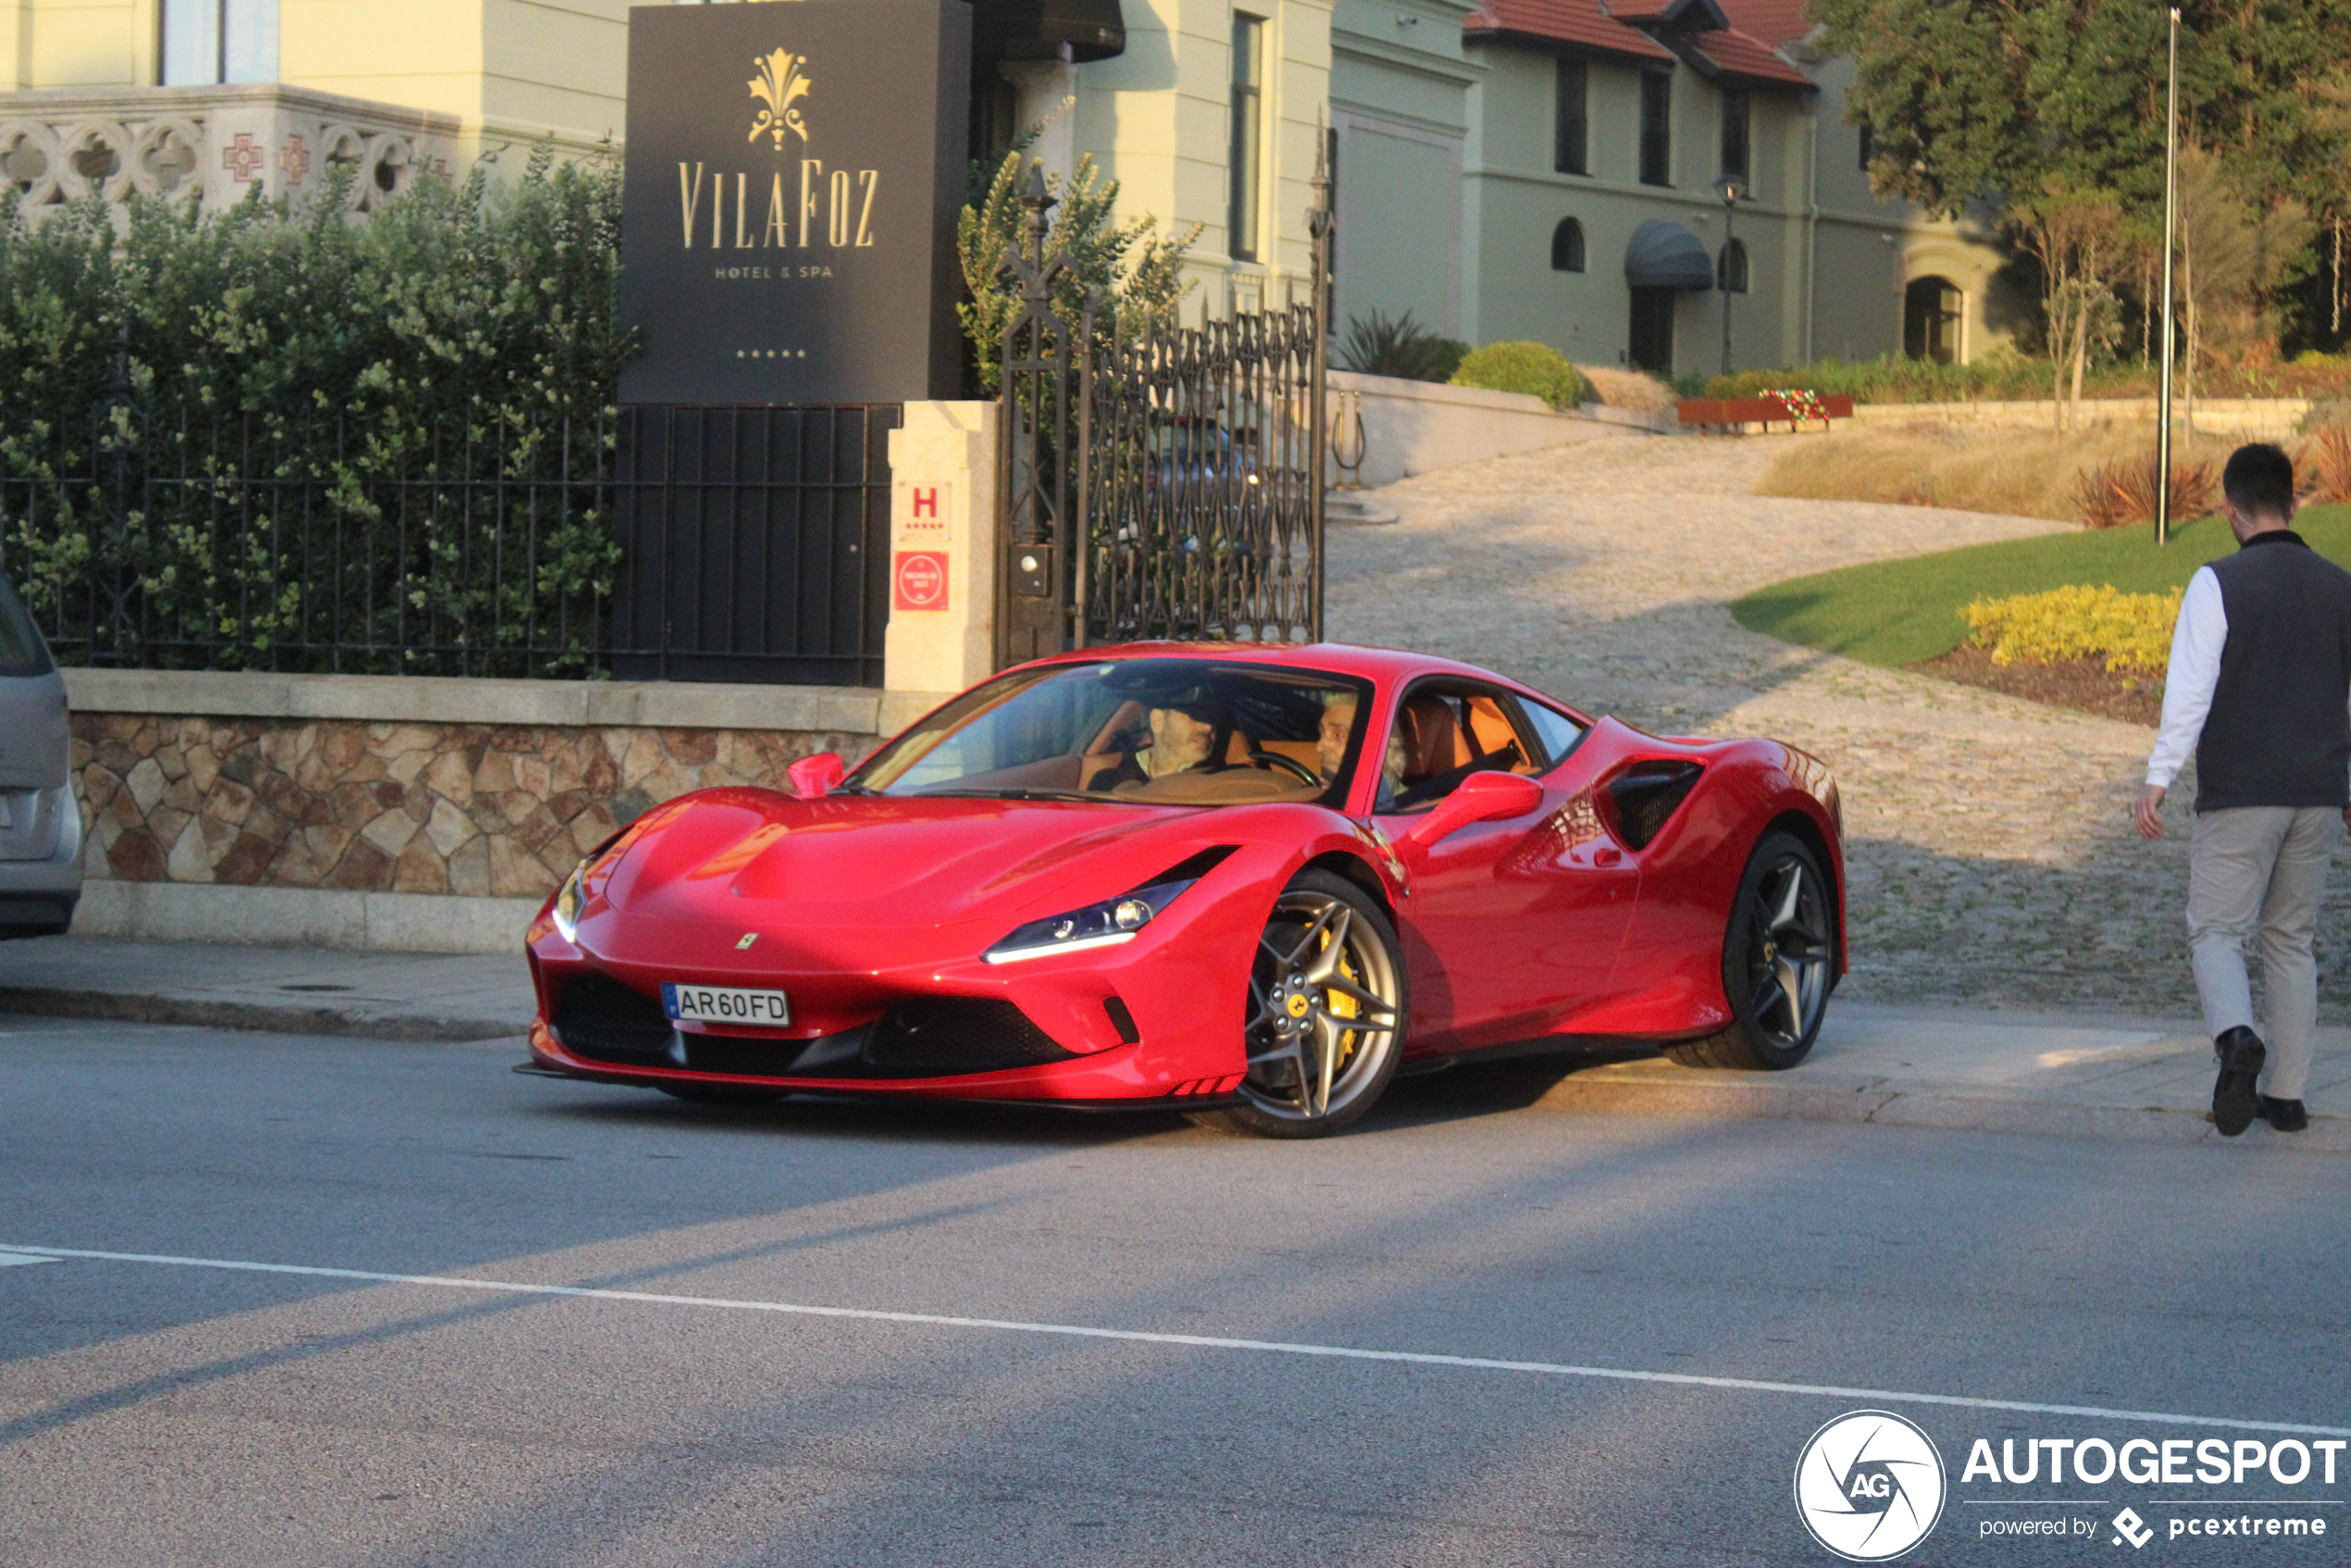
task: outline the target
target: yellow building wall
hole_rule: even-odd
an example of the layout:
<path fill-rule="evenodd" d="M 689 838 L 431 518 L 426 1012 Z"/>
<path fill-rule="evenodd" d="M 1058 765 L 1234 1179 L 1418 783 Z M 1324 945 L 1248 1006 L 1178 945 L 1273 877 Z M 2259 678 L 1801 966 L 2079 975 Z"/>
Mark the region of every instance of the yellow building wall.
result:
<path fill-rule="evenodd" d="M 551 130 L 568 143 L 620 137 L 625 111 L 627 0 L 280 0 L 280 74 L 281 83 L 457 116 L 470 130 L 528 140 Z M 20 88 L 152 85 L 158 81 L 156 0 L 0 0 L 0 85 Z"/>
<path fill-rule="evenodd" d="M 1185 314 L 1284 303 L 1285 288 L 1312 269 L 1305 214 L 1310 205 L 1317 126 L 1327 98 L 1330 60 L 1330 0 L 1265 0 L 1236 6 L 1231 0 L 1124 0 L 1127 44 L 1123 56 L 1080 68 L 1075 137 L 1077 151 L 1091 154 L 1105 176 L 1120 181 L 1119 216 L 1157 215 L 1162 232 L 1181 232 L 1200 223 L 1188 269 L 1197 287 Z M 1263 92 L 1264 168 L 1259 231 L 1269 238 L 1260 263 L 1232 262 L 1227 250 L 1230 44 L 1235 9 L 1265 20 L 1269 56 Z"/>

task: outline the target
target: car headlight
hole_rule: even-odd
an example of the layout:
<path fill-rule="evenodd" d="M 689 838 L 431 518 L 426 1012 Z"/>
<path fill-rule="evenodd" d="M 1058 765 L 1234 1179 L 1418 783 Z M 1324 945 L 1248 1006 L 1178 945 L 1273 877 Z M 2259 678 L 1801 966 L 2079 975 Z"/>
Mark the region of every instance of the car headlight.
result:
<path fill-rule="evenodd" d="M 1152 884 L 1120 896 L 1018 927 L 984 953 L 987 963 L 1000 964 L 1122 944 L 1130 940 L 1198 878 L 1192 877 Z"/>
<path fill-rule="evenodd" d="M 558 932 L 566 943 L 577 943 L 578 915 L 584 902 L 583 878 L 587 866 L 597 857 L 590 856 L 575 867 L 559 890 L 551 911 L 552 919 Z"/>
<path fill-rule="evenodd" d="M 581 859 L 563 883 L 549 913 L 558 932 L 567 943 L 577 944 L 578 925 L 587 898 L 584 883 L 587 874 L 611 858 L 616 859 L 613 852 L 632 831 L 625 828 L 616 831 Z"/>

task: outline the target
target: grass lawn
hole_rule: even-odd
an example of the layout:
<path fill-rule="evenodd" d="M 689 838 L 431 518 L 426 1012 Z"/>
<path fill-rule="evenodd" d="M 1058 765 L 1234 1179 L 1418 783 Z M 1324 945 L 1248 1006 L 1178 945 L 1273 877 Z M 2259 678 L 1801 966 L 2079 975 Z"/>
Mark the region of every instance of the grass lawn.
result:
<path fill-rule="evenodd" d="M 1734 603 L 1733 613 L 1742 626 L 1777 638 L 1883 666 L 1903 666 L 1952 653 L 1967 636 L 1958 610 L 1972 600 L 2040 591 L 2062 586 L 2108 584 L 2128 592 L 2166 591 L 2183 585 L 2199 566 L 2235 548 L 2225 524 L 2215 516 L 2177 528 L 2169 545 L 2158 549 L 2148 527 L 2067 532 L 1847 567 L 1774 584 Z M 2307 507 L 2295 527 L 2312 545 L 2338 563 L 2351 568 L 2351 505 Z"/>

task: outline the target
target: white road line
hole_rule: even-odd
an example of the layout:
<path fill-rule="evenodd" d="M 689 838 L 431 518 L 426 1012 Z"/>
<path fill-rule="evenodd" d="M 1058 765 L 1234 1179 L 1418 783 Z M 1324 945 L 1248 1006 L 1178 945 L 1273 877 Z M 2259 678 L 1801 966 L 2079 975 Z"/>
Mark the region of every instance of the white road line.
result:
<path fill-rule="evenodd" d="M 2260 1421 L 2219 1416 L 2042 1402 L 1412 1351 L 810 1304 L 168 1255 L 118 1252 L 0 1242 L 0 1251 L 64 1259 L 265 1274 L 516 1295 L 553 1297 L 1051 1336 L 1134 1343 L 1780 1394 L 1885 1403 L 1907 1403 L 2130 1422 L 2351 1438 L 2351 1427 Z"/>
<path fill-rule="evenodd" d="M 0 1267 L 56 1263 L 62 1260 L 55 1256 L 35 1254 L 24 1252 L 0 1251 Z"/>

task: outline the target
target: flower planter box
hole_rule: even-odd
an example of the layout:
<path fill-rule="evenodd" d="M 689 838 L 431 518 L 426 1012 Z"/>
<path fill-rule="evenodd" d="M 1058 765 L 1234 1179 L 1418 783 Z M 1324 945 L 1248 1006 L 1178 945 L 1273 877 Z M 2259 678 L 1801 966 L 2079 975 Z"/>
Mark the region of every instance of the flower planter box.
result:
<path fill-rule="evenodd" d="M 1852 417 L 1855 404 L 1849 395 L 1819 395 L 1811 399 L 1812 408 L 1802 407 L 1801 402 L 1769 393 L 1752 398 L 1681 400 L 1676 414 L 1682 425 L 1713 429 L 1740 429 L 1751 425 L 1761 425 L 1767 432 L 1773 425 L 1785 423 L 1792 431 L 1805 424 L 1815 424 L 1825 429 L 1833 419 Z"/>

